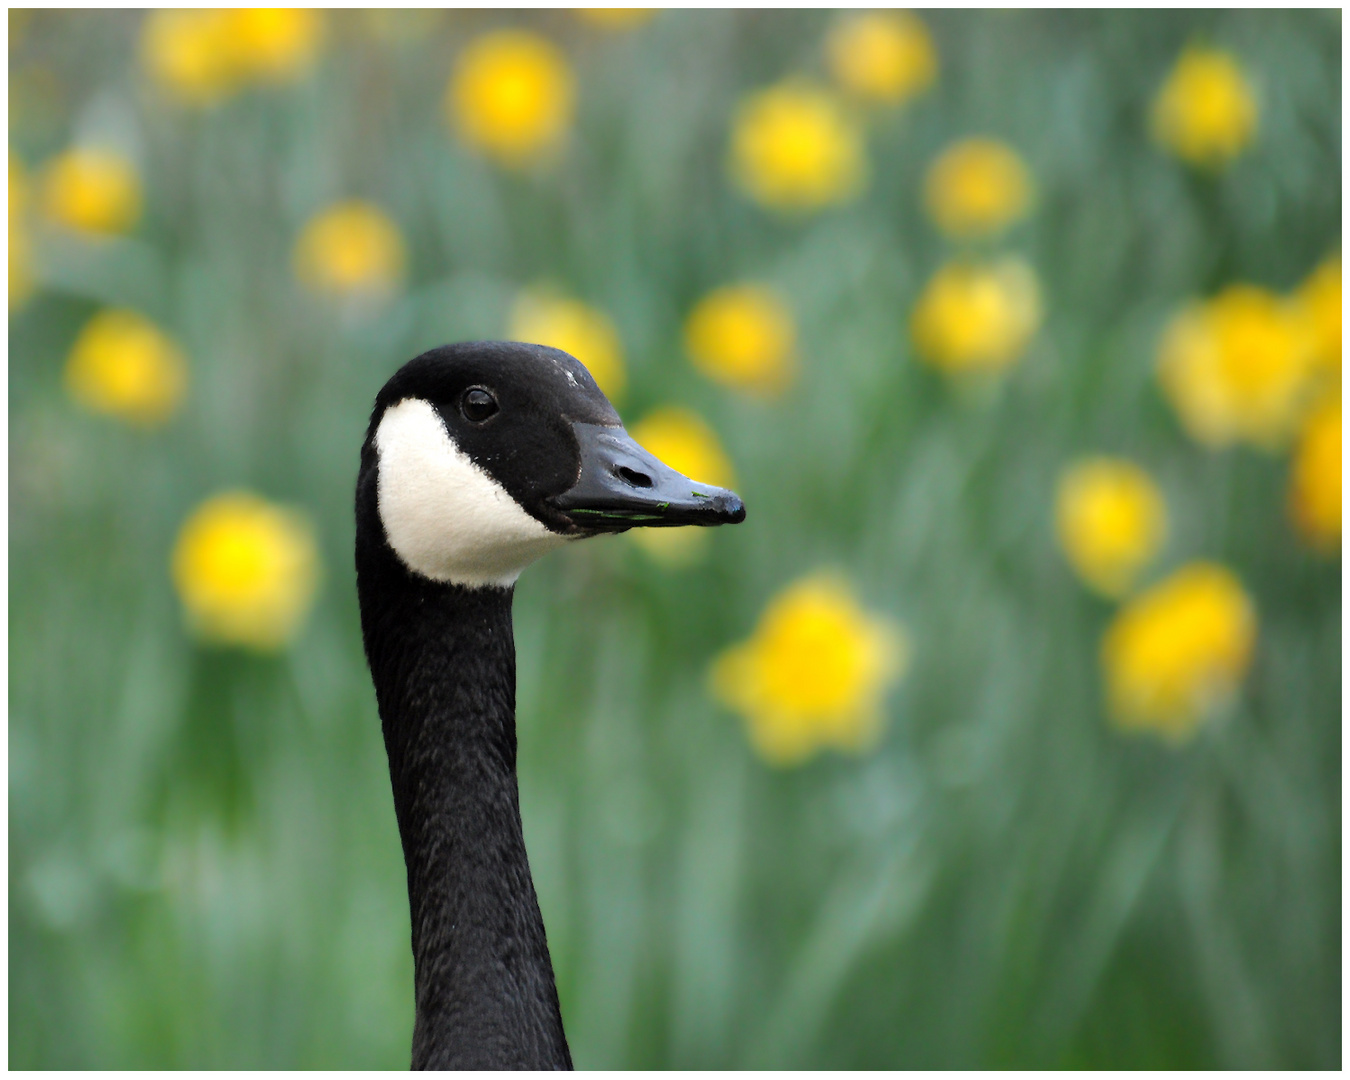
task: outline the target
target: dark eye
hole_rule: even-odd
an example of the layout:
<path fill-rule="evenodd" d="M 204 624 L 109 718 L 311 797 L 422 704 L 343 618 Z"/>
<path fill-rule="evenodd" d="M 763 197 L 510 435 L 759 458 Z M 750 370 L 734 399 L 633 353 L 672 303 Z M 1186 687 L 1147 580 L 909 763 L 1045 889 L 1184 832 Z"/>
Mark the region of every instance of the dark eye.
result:
<path fill-rule="evenodd" d="M 497 401 L 491 392 L 481 387 L 474 387 L 466 390 L 462 397 L 460 407 L 465 418 L 474 423 L 480 423 L 485 421 L 500 410 Z"/>

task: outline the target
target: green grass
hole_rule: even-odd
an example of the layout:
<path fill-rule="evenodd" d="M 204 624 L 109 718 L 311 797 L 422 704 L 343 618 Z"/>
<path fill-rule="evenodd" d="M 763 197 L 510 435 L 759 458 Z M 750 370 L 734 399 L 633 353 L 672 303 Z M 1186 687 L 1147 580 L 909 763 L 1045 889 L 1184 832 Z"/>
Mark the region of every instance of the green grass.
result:
<path fill-rule="evenodd" d="M 735 463 L 748 521 L 713 535 L 707 563 L 678 573 L 658 568 L 622 536 L 567 549 L 526 572 L 517 591 L 521 808 L 574 1056 L 580 1067 L 1337 1067 L 1340 1060 L 1340 563 L 1301 548 L 1283 513 L 1288 460 L 1244 450 L 1210 454 L 1186 438 L 1155 386 L 1157 332 L 1178 303 L 1236 280 L 1289 289 L 1340 242 L 1340 15 L 1331 12 L 931 13 L 942 69 L 934 92 L 869 131 L 873 181 L 857 203 L 799 221 L 779 221 L 734 192 L 723 170 L 728 116 L 741 95 L 795 71 L 819 71 L 824 12 L 671 12 L 628 34 L 607 35 L 558 12 L 446 15 L 429 35 L 385 45 L 340 16 L 314 77 L 290 89 L 249 91 L 204 115 L 166 109 L 136 67 L 137 15 L 39 12 L 11 42 L 11 146 L 33 167 L 99 123 L 135 132 L 143 151 L 147 212 L 134 237 L 92 252 L 55 241 L 42 249 L 47 285 L 10 323 L 10 1057 L 12 1068 L 403 1067 L 413 1016 L 405 884 L 373 694 L 362 658 L 352 570 L 352 485 L 371 400 L 396 365 L 432 344 L 502 334 L 517 289 L 547 279 L 611 314 L 628 352 L 627 420 L 674 401 L 706 415 Z M 1155 576 L 1196 557 L 1224 561 L 1253 595 L 1261 626 L 1254 664 L 1235 707 L 1182 750 L 1117 734 L 1104 718 L 1096 645 L 1112 611 L 1075 581 L 1053 544 L 1050 499 L 1062 464 L 1094 451 L 1129 454 L 1160 479 L 1174 524 Z M 915 652 L 876 752 L 770 770 L 705 691 L 706 666 L 787 582 L 824 564 L 847 572 L 870 608 L 904 620 Z M 1048 319 L 1032 350 L 996 392 L 963 395 L 913 359 L 905 327 L 916 293 L 950 250 L 921 215 L 921 176 L 943 145 L 971 132 L 999 135 L 1025 155 L 1040 191 L 1036 213 L 998 248 L 1026 255 L 1043 281 Z M 326 572 L 319 602 L 294 647 L 276 659 L 198 648 L 185 633 L 167 569 L 178 525 L 206 495 L 238 485 L 305 508 L 317 523 Z M 482 27 L 531 24 L 559 42 L 579 71 L 579 125 L 557 169 L 506 175 L 451 141 L 439 103 L 457 49 Z M 88 315 L 111 303 L 135 305 L 178 336 L 191 359 L 192 388 L 183 412 L 164 431 L 144 435 L 76 409 L 60 383 L 65 352 Z M 1217 181 L 1194 177 L 1147 141 L 1147 103 L 1183 45 L 1198 38 L 1232 47 L 1260 82 L 1264 112 L 1257 146 Z M 680 321 L 700 295 L 742 277 L 770 281 L 790 299 L 801 329 L 802 379 L 778 404 L 740 400 L 698 376 L 682 354 Z M 306 218 L 334 197 L 378 200 L 410 238 L 409 287 L 372 319 L 338 317 L 292 282 L 289 247 Z"/>

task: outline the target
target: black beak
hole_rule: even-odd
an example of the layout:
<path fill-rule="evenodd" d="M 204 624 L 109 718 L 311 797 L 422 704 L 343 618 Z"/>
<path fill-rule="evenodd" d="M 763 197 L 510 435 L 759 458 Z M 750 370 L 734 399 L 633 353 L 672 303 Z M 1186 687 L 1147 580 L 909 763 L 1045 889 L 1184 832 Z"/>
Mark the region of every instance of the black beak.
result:
<path fill-rule="evenodd" d="M 634 441 L 623 427 L 578 423 L 573 426 L 580 448 L 580 473 L 577 482 L 568 490 L 548 501 L 578 527 L 593 531 L 619 532 L 635 526 L 665 526 L 737 524 L 746 518 L 742 500 L 731 491 L 694 481 L 668 467 Z"/>

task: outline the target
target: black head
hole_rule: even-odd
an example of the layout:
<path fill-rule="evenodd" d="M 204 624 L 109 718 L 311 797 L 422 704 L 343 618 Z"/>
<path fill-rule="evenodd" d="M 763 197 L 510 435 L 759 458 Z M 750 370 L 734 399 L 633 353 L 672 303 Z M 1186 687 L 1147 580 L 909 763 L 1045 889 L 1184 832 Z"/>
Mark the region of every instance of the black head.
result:
<path fill-rule="evenodd" d="M 581 363 L 559 349 L 511 342 L 471 342 L 435 348 L 404 365 L 378 394 L 363 450 L 360 490 L 374 480 L 378 517 L 386 541 L 408 568 L 430 579 L 468 585 L 509 584 L 529 562 L 566 540 L 636 526 L 711 525 L 743 521 L 744 506 L 734 493 L 690 480 L 661 463 L 631 439 L 610 403 Z"/>

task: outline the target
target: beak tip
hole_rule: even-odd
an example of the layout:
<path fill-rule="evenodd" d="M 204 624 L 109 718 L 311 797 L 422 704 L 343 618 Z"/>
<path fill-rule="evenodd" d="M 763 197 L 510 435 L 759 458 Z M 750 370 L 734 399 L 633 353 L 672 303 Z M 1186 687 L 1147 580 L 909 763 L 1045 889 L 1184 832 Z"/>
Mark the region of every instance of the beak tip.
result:
<path fill-rule="evenodd" d="M 709 491 L 695 491 L 693 501 L 681 504 L 681 520 L 670 522 L 674 524 L 689 524 L 708 527 L 739 524 L 747 517 L 744 503 L 736 493 L 728 489 L 712 487 Z"/>
<path fill-rule="evenodd" d="M 723 505 L 719 508 L 724 516 L 722 523 L 727 524 L 739 524 L 745 520 L 746 514 L 744 503 L 735 493 L 727 492 L 721 501 Z"/>

